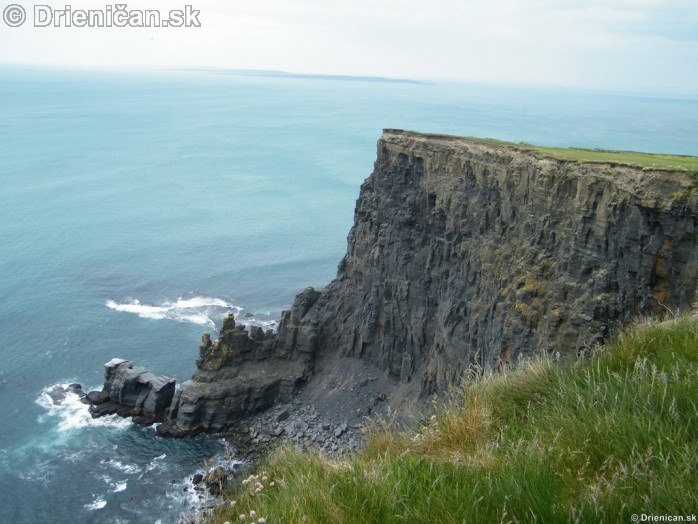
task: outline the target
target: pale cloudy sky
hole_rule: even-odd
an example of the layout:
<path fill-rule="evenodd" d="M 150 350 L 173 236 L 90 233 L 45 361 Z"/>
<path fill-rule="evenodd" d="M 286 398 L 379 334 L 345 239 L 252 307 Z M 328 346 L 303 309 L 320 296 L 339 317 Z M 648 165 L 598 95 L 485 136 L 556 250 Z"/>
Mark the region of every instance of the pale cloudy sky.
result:
<path fill-rule="evenodd" d="M 9 3 L 18 2 L 28 11 L 29 20 L 21 27 L 11 28 L 0 22 L 0 63 L 114 67 L 147 66 L 209 67 L 280 70 L 305 73 L 368 75 L 423 79 L 446 79 L 515 84 L 546 84 L 605 89 L 679 91 L 698 94 L 698 0 L 344 0 L 180 0 L 141 0 L 127 4 L 129 9 L 182 9 L 187 2 L 200 11 L 201 28 L 32 28 L 33 4 L 44 3 L 59 9 L 69 2 L 0 0 L 0 9 Z M 97 0 L 79 0 L 70 3 L 73 9 L 97 9 L 107 4 Z"/>

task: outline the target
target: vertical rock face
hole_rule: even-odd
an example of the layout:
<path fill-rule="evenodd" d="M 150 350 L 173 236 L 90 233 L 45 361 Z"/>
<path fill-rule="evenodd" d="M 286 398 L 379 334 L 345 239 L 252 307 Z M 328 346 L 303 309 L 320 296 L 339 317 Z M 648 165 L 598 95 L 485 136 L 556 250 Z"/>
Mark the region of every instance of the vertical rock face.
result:
<path fill-rule="evenodd" d="M 698 197 L 690 174 L 645 170 L 624 166 L 536 158 L 532 151 L 464 139 L 386 130 L 379 142 L 374 172 L 362 185 L 347 250 L 336 279 L 318 296 L 304 302 L 309 305 L 301 320 L 285 316 L 279 332 L 295 330 L 291 347 L 318 352 L 319 357 L 352 356 L 368 359 L 402 382 L 418 381 L 421 395 L 442 391 L 471 365 L 492 366 L 540 349 L 570 353 L 601 340 L 637 315 L 689 307 L 695 293 L 698 270 L 697 216 Z"/>
<path fill-rule="evenodd" d="M 698 275 L 698 192 L 694 175 L 616 165 L 537 158 L 537 153 L 518 147 L 459 138 L 386 130 L 378 143 L 378 157 L 372 175 L 362 184 L 345 258 L 341 261 L 336 279 L 320 292 L 308 287 L 297 296 L 290 311 L 284 312 L 277 335 L 253 328 L 249 334 L 228 317 L 215 343 L 207 333 L 202 339 L 196 373 L 175 392 L 166 422 L 157 429 L 161 435 L 182 436 L 204 431 L 219 431 L 277 401 L 288 401 L 299 387 L 340 359 L 366 359 L 393 379 L 407 400 L 440 392 L 459 380 L 469 366 L 498 366 L 535 351 L 574 352 L 600 341 L 638 315 L 689 308 L 694 299 Z M 106 388 L 111 399 L 158 414 L 162 405 L 139 387 L 145 372 L 118 362 L 108 366 Z M 146 380 L 152 390 L 171 387 Z"/>

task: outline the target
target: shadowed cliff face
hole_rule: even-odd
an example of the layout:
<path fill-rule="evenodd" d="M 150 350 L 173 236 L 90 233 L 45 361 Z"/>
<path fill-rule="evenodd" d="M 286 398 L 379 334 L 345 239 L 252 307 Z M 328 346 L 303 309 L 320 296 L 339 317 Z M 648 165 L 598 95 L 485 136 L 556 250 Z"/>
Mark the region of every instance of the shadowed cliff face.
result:
<path fill-rule="evenodd" d="M 698 199 L 690 175 L 642 170 L 628 167 L 538 159 L 531 153 L 504 146 L 493 146 L 458 138 L 430 136 L 387 130 L 379 141 L 374 173 L 362 184 L 347 250 L 337 277 L 306 312 L 297 330 L 315 345 L 321 357 L 354 356 L 368 359 L 403 382 L 418 381 L 421 395 L 442 391 L 471 365 L 493 366 L 539 349 L 571 353 L 601 340 L 636 315 L 690 307 L 695 292 L 698 269 L 697 217 Z"/>
<path fill-rule="evenodd" d="M 500 366 L 532 351 L 574 352 L 602 340 L 635 316 L 691 307 L 698 276 L 698 196 L 691 175 L 611 165 L 542 159 L 518 148 L 461 139 L 387 130 L 379 141 L 374 173 L 362 184 L 346 253 L 335 280 L 320 292 L 308 288 L 298 295 L 291 310 L 284 313 L 277 335 L 254 332 L 250 338 L 229 319 L 215 344 L 203 337 L 197 373 L 177 391 L 163 434 L 183 435 L 202 430 L 216 431 L 279 400 L 286 401 L 302 385 L 341 358 L 363 358 L 386 373 L 404 391 L 403 401 L 440 392 L 459 380 L 469 366 Z"/>

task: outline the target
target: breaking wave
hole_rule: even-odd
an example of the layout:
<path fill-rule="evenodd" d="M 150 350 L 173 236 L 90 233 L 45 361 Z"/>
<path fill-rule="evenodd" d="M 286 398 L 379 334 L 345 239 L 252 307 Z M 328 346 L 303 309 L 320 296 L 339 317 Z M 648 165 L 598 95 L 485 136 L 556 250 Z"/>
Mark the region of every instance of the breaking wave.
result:
<path fill-rule="evenodd" d="M 136 314 L 141 318 L 154 319 L 167 319 L 182 322 L 188 322 L 216 329 L 229 314 L 233 313 L 238 323 L 248 326 L 252 325 L 259 326 L 266 330 L 270 329 L 275 330 L 277 326 L 277 321 L 271 318 L 269 314 L 255 315 L 245 313 L 244 309 L 219 298 L 195 296 L 190 298 L 179 298 L 175 301 L 167 301 L 160 305 L 146 304 L 137 299 L 129 299 L 120 303 L 111 299 L 106 301 L 106 306 L 112 310 Z"/>
<path fill-rule="evenodd" d="M 206 476 L 206 469 L 198 469 L 180 480 L 171 484 L 165 496 L 173 501 L 172 506 L 181 508 L 179 522 L 199 522 L 202 510 L 215 506 L 220 499 L 211 494 L 202 483 L 196 485 L 193 481 L 194 472 Z M 242 461 L 233 459 L 234 449 L 225 439 L 218 440 L 226 452 L 215 456 L 212 462 L 208 464 L 209 470 L 218 467 L 224 467 L 228 469 L 235 469 L 243 465 Z"/>
<path fill-rule="evenodd" d="M 69 384 L 57 384 L 43 389 L 36 402 L 40 406 L 46 410 L 45 414 L 39 416 L 39 422 L 44 423 L 52 419 L 57 420 L 56 429 L 60 432 L 67 432 L 86 427 L 108 427 L 120 429 L 128 428 L 131 424 L 130 420 L 122 418 L 116 415 L 110 415 L 95 419 L 91 416 L 88 405 L 81 402 L 78 395 L 71 393 L 67 393 L 60 403 L 56 403 L 48 393 L 57 388 L 67 389 Z"/>
<path fill-rule="evenodd" d="M 100 497 L 96 497 L 91 503 L 85 505 L 84 507 L 88 510 L 92 511 L 104 508 L 107 504 L 106 500 Z"/>

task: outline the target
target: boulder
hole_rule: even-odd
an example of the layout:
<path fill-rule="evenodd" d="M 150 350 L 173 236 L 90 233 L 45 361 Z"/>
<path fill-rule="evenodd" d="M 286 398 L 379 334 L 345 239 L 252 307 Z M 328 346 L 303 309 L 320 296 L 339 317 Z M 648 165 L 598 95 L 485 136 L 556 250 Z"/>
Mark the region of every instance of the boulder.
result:
<path fill-rule="evenodd" d="M 107 390 L 103 390 L 99 391 L 92 391 L 87 394 L 86 398 L 89 403 L 95 405 L 101 404 L 109 400 L 109 396 Z"/>
<path fill-rule="evenodd" d="M 47 395 L 51 398 L 52 403 L 55 405 L 61 405 L 65 399 L 67 395 L 67 391 L 63 387 L 59 386 L 56 386 L 47 391 Z"/>
<path fill-rule="evenodd" d="M 162 420 L 166 416 L 175 393 L 175 380 L 167 377 L 157 376 L 142 368 L 133 367 L 130 361 L 115 358 L 105 364 L 105 378 L 104 389 L 100 392 L 90 392 L 86 397 L 91 405 L 91 414 L 96 417 L 116 413 L 123 417 L 136 416 L 135 422 L 144 425 L 149 425 L 158 420 Z"/>

